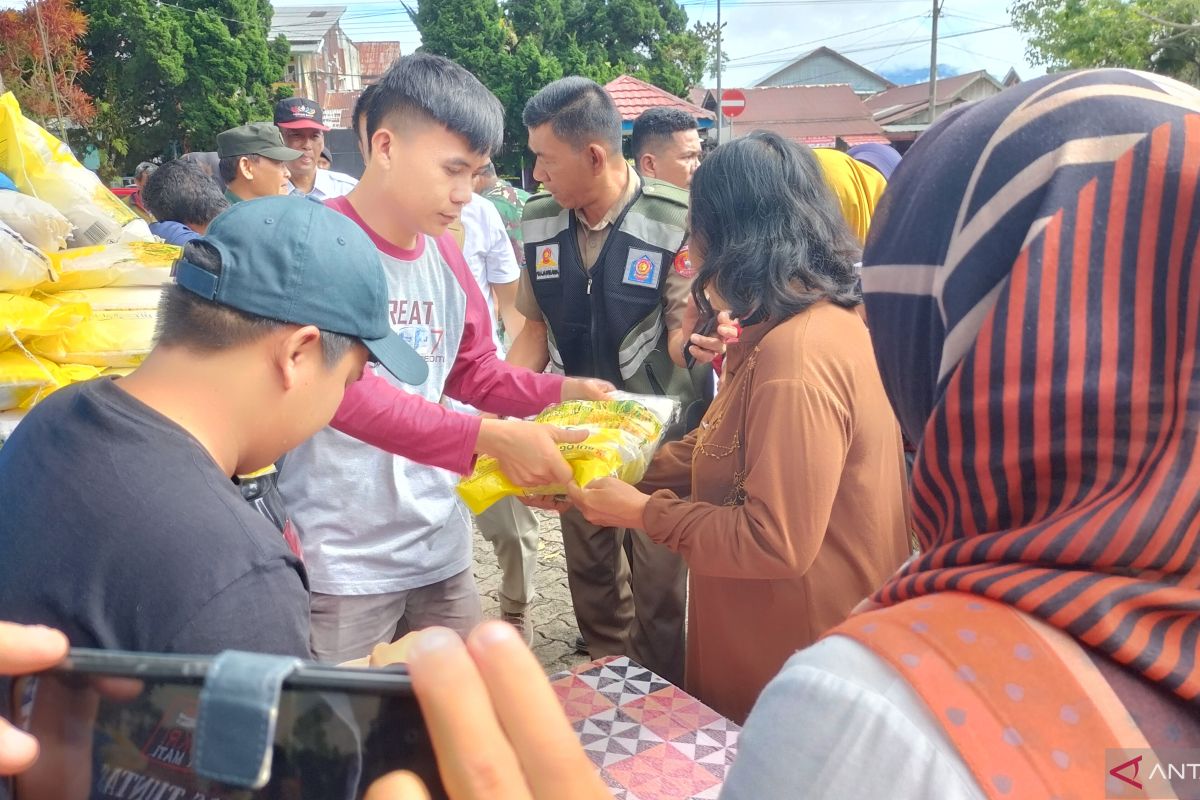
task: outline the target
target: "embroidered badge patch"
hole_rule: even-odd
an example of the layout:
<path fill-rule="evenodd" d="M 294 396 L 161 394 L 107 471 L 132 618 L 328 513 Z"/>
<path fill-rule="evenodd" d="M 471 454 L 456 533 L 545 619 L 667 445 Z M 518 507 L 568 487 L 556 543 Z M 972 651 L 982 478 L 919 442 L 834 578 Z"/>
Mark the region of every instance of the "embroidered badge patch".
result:
<path fill-rule="evenodd" d="M 696 274 L 696 269 L 694 268 L 690 259 L 688 245 L 685 244 L 676 255 L 673 266 L 676 273 L 685 278 L 694 278 Z"/>
<path fill-rule="evenodd" d="M 537 280 L 555 279 L 559 277 L 559 246 L 555 244 L 540 245 L 537 250 L 537 260 L 535 264 L 535 276 Z"/>
<path fill-rule="evenodd" d="M 627 257 L 627 264 L 622 282 L 630 285 L 657 288 L 659 274 L 662 257 L 659 253 L 631 248 Z"/>

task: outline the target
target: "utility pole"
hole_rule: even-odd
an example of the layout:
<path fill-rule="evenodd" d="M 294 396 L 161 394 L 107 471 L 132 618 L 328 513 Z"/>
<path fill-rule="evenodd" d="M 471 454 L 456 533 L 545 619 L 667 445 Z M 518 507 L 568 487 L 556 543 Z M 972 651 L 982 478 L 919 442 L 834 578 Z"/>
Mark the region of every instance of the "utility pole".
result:
<path fill-rule="evenodd" d="M 716 41 L 717 45 L 716 64 L 716 108 L 717 144 L 723 143 L 722 85 L 722 27 L 721 0 L 716 0 L 717 10 L 717 36 Z"/>
<path fill-rule="evenodd" d="M 929 81 L 929 106 L 930 126 L 936 118 L 937 85 L 937 59 L 938 25 L 941 7 L 945 0 L 932 0 L 932 27 Z"/>

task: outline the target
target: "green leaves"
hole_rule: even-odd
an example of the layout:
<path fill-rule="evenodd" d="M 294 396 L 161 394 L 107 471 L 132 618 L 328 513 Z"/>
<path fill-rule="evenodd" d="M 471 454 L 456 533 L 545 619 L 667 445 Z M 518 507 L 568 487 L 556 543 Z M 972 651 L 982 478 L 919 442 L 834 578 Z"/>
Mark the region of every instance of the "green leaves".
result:
<path fill-rule="evenodd" d="M 702 78 L 712 62 L 716 47 L 713 32 L 698 26 L 689 30 L 686 12 L 675 0 L 506 0 L 502 6 L 495 0 L 422 0 L 415 16 L 425 50 L 449 57 L 475 74 L 501 101 L 506 111 L 506 140 L 504 152 L 497 156 L 502 172 L 518 172 L 525 153 L 526 132 L 520 118 L 526 102 L 544 85 L 564 75 L 582 75 L 603 84 L 628 71 L 681 97 Z"/>
<path fill-rule="evenodd" d="M 1019 0 L 1010 7 L 1014 25 L 1028 36 L 1028 55 L 1031 62 L 1055 70 L 1094 67 L 1125 67 L 1156 72 L 1200 85 L 1200 3 L 1196 0 Z"/>
<path fill-rule="evenodd" d="M 86 138 L 101 154 L 102 172 L 107 178 L 127 173 L 137 161 L 191 149 L 211 149 L 216 133 L 246 122 L 269 118 L 277 90 L 272 85 L 281 79 L 289 54 L 286 41 L 267 42 L 272 10 L 268 0 L 172 0 L 170 7 L 147 0 L 79 0 L 79 7 L 91 18 L 85 45 L 93 68 L 79 79 L 84 89 L 99 100 L 97 119 L 84 132 Z"/>

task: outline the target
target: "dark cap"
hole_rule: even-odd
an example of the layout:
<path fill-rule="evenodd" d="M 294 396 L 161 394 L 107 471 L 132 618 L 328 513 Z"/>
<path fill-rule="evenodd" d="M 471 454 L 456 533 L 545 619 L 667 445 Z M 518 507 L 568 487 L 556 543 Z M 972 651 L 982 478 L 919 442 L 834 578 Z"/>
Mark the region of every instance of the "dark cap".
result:
<path fill-rule="evenodd" d="M 216 217 L 205 235 L 188 246 L 210 245 L 220 254 L 221 268 L 218 274 L 183 259 L 176 263 L 176 284 L 208 300 L 252 315 L 299 325 L 308 325 L 359 339 L 377 361 L 395 377 L 409 384 L 421 384 L 428 376 L 428 363 L 393 330 L 389 322 L 389 295 L 384 271 L 376 246 L 352 220 L 316 202 L 300 197 L 274 196 L 239 203 Z"/>
<path fill-rule="evenodd" d="M 218 157 L 222 159 L 239 156 L 258 155 L 278 161 L 289 162 L 302 157 L 301 152 L 285 146 L 280 131 L 274 124 L 265 122 L 256 122 L 219 133 L 216 138 Z"/>
<path fill-rule="evenodd" d="M 321 106 L 311 99 L 292 97 L 280 101 L 275 105 L 274 118 L 275 124 L 281 128 L 296 129 L 310 129 L 324 131 L 331 129 L 323 124 L 323 114 Z"/>

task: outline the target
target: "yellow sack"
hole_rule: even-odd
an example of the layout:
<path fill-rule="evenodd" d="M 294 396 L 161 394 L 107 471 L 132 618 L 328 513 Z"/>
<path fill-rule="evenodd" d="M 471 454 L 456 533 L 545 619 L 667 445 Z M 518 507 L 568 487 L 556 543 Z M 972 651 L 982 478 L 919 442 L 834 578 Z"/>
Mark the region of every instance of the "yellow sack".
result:
<path fill-rule="evenodd" d="M 88 306 L 70 302 L 50 304 L 28 297 L 10 294 L 0 294 L 0 351 L 6 350 L 17 342 L 33 336 L 52 334 L 68 331 L 83 322 L 90 312 Z"/>
<path fill-rule="evenodd" d="M 32 245 L 7 224 L 0 222 L 0 292 L 27 292 L 37 285 L 51 285 L 56 276 L 51 263 L 45 254 Z"/>
<path fill-rule="evenodd" d="M 52 335 L 30 338 L 26 346 L 32 353 L 61 364 L 84 364 L 99 367 L 137 367 L 152 348 L 161 288 L 103 288 L 68 292 L 42 296 L 47 300 L 65 304 L 86 303 L 91 309 L 90 317 L 69 330 Z"/>
<path fill-rule="evenodd" d="M 608 401 L 570 401 L 550 407 L 537 417 L 535 421 L 562 427 L 588 430 L 590 435 L 583 442 L 559 444 L 559 450 L 572 469 L 574 481 L 581 486 L 601 477 L 615 477 L 633 485 L 642 479 L 668 425 L 678 413 L 678 402 L 670 398 L 614 393 Z M 567 488 L 561 485 L 525 488 L 517 487 L 505 476 L 496 460 L 488 455 L 478 459 L 473 474 L 460 481 L 457 491 L 470 510 L 477 515 L 505 496 L 532 495 L 563 495 Z"/>
<path fill-rule="evenodd" d="M 132 242 L 127 243 L 76 248 L 50 254 L 49 260 L 57 276 L 56 282 L 42 284 L 38 289 L 49 292 L 110 287 L 149 286 L 158 287 L 170 282 L 172 266 L 182 253 L 182 247 L 162 243 Z"/>
<path fill-rule="evenodd" d="M 27 354 L 18 349 L 0 352 L 0 411 L 29 408 L 57 389 L 74 382 L 88 380 L 97 376 L 100 372 L 96 367 L 76 365 L 59 365 Z"/>
<path fill-rule="evenodd" d="M 116 241 L 122 236 L 123 228 L 138 217 L 102 184 L 96 175 L 82 166 L 63 143 L 35 123 L 23 117 L 18 103 L 10 91 L 0 97 L 0 170 L 10 177 L 21 192 L 45 201 L 65 216 L 75 228 L 68 244 L 75 246 L 92 245 Z"/>

